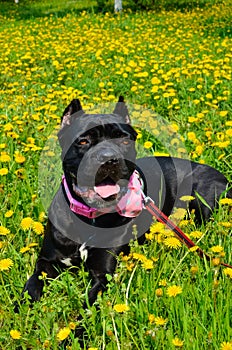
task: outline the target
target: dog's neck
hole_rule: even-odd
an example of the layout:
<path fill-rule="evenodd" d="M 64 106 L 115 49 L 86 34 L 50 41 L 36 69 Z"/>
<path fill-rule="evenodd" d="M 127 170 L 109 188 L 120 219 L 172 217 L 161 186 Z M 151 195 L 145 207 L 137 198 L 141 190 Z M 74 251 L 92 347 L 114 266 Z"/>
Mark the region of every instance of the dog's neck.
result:
<path fill-rule="evenodd" d="M 131 176 L 128 184 L 128 188 L 127 192 L 119 201 L 116 205 L 117 206 L 112 208 L 99 209 L 90 207 L 87 205 L 82 203 L 74 198 L 73 197 L 69 189 L 65 176 L 63 174 L 62 180 L 63 188 L 66 196 L 69 202 L 70 208 L 75 214 L 81 215 L 86 217 L 90 219 L 94 219 L 102 215 L 109 213 L 116 212 L 122 216 L 130 218 L 134 218 L 140 214 L 143 208 L 143 203 L 144 195 L 143 191 L 144 183 L 139 173 L 136 169 Z"/>

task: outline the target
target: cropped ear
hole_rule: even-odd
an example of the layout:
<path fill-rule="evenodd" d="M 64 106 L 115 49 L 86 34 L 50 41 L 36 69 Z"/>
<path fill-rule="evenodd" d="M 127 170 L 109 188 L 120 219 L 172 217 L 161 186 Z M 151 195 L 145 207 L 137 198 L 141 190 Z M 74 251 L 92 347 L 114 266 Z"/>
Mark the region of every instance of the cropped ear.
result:
<path fill-rule="evenodd" d="M 63 115 L 61 119 L 61 128 L 63 128 L 65 126 L 71 125 L 72 121 L 73 120 L 77 117 L 78 117 L 84 114 L 84 112 L 83 110 L 80 102 L 79 99 L 73 99 L 70 104 L 66 107 L 63 113 Z"/>
<path fill-rule="evenodd" d="M 118 101 L 113 112 L 115 114 L 119 115 L 124 118 L 126 124 L 130 124 L 131 122 L 129 116 L 129 112 L 127 107 L 124 101 L 124 100 L 123 96 L 120 96 Z"/>

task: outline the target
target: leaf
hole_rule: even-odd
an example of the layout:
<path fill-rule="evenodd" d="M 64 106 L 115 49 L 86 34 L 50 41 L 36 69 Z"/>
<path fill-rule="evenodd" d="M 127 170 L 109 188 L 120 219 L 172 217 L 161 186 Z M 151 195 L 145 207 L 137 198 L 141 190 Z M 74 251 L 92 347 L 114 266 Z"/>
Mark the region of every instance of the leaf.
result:
<path fill-rule="evenodd" d="M 195 191 L 195 194 L 198 200 L 199 199 L 211 212 L 212 210 L 212 209 L 208 203 L 206 201 L 199 193 Z"/>

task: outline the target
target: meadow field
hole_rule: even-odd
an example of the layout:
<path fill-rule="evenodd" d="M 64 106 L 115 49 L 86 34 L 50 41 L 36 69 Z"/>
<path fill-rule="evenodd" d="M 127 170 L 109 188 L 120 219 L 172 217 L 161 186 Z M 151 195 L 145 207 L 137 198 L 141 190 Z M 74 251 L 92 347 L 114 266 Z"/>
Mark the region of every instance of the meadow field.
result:
<path fill-rule="evenodd" d="M 139 134 L 138 141 L 139 154 L 174 155 L 211 165 L 221 171 L 232 183 L 232 105 L 231 101 L 232 45 L 232 0 L 196 2 L 189 10 L 186 6 L 175 8 L 165 7 L 165 0 L 159 9 L 153 11 L 133 12 L 128 9 L 120 14 L 96 13 L 95 1 L 20 1 L 18 6 L 11 2 L 0 2 L 0 122 L 1 134 L 0 149 L 1 177 L 0 260 L 1 302 L 0 325 L 0 349 L 63 350 L 62 339 L 69 340 L 69 349 L 79 350 L 78 340 L 74 339 L 73 331 L 78 324 L 77 316 L 81 314 L 86 332 L 86 349 L 91 350 L 167 350 L 172 349 L 201 350 L 232 350 L 232 269 L 220 266 L 221 260 L 232 264 L 232 201 L 222 198 L 210 221 L 199 227 L 194 224 L 192 212 L 190 220 L 183 218 L 183 213 L 175 212 L 172 218 L 182 220 L 178 223 L 187 235 L 212 257 L 211 262 L 200 258 L 194 250 L 188 251 L 168 230 L 154 222 L 145 246 L 131 243 L 131 256 L 120 257 L 115 277 L 109 279 L 108 292 L 99 296 L 95 305 L 84 311 L 81 307 L 89 288 L 88 275 L 82 266 L 77 274 L 67 270 L 51 283 L 46 283 L 46 275 L 41 276 L 46 285 L 42 299 L 31 307 L 28 300 L 21 306 L 18 313 L 14 313 L 14 306 L 19 300 L 24 283 L 32 273 L 42 242 L 47 212 L 41 200 L 39 168 L 40 160 L 51 134 L 58 130 L 63 110 L 73 98 L 80 98 L 85 109 L 114 104 L 121 94 L 132 108 L 131 118 Z M 48 160 L 54 154 L 45 151 Z M 53 163 L 54 173 L 59 164 Z"/>

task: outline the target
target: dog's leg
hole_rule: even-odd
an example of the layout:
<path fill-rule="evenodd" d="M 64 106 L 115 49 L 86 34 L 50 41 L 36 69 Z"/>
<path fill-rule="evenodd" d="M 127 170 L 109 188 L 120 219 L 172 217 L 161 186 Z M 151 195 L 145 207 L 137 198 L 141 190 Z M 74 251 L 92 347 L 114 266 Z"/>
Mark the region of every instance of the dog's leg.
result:
<path fill-rule="evenodd" d="M 108 279 L 107 281 L 107 275 L 113 275 L 117 264 L 117 257 L 122 251 L 125 255 L 129 254 L 130 249 L 128 244 L 123 246 L 114 248 L 106 249 L 96 248 L 92 248 L 88 250 L 88 257 L 86 262 L 86 266 L 90 274 L 91 280 L 91 288 L 88 294 L 88 301 L 84 302 L 82 307 L 84 310 L 88 308 L 88 304 L 90 307 L 96 300 L 99 292 L 104 292 L 107 288 Z M 75 337 L 79 339 L 79 343 L 82 348 L 84 347 L 85 339 L 86 337 L 85 328 L 81 325 L 75 329 Z M 80 315 L 77 319 L 80 323 L 84 318 Z"/>
<path fill-rule="evenodd" d="M 50 262 L 45 259 L 41 258 L 39 258 L 36 264 L 36 266 L 35 270 L 33 274 L 26 283 L 23 290 L 23 295 L 24 295 L 26 291 L 30 297 L 32 302 L 37 301 L 41 298 L 42 292 L 44 286 L 44 282 L 42 274 L 43 272 L 46 273 L 46 278 L 56 278 L 59 274 L 55 267 Z"/>
<path fill-rule="evenodd" d="M 82 309 L 85 310 L 94 303 L 97 298 L 98 293 L 102 291 L 102 292 L 106 290 L 107 286 L 107 282 L 106 273 L 103 273 L 92 270 L 93 271 L 89 271 L 92 279 L 92 286 L 88 294 L 88 300 L 84 302 L 83 306 L 82 304 Z M 80 321 L 80 323 L 75 329 L 74 336 L 79 339 L 78 340 L 79 344 L 81 348 L 85 348 L 85 344 L 88 342 L 88 338 L 85 327 L 82 325 L 83 317 L 81 314 L 77 317 L 78 324 Z M 68 346 L 68 341 L 67 341 L 63 343 Z"/>
<path fill-rule="evenodd" d="M 99 292 L 103 292 L 106 290 L 107 286 L 107 280 L 106 273 L 92 270 L 91 269 L 90 274 L 92 282 L 92 286 L 88 294 L 88 302 L 90 306 L 92 305 L 97 298 L 97 296 Z M 110 274 L 112 274 L 111 272 Z"/>
<path fill-rule="evenodd" d="M 113 275 L 117 264 L 117 257 L 120 253 L 129 254 L 130 249 L 128 244 L 123 246 L 108 249 L 100 248 L 94 248 L 90 249 L 88 253 L 88 257 L 86 262 L 86 266 L 89 272 L 92 282 L 92 287 L 89 292 L 88 297 L 89 304 L 92 305 L 96 299 L 97 295 L 100 291 L 104 292 L 107 287 L 107 279 L 106 275 Z"/>

